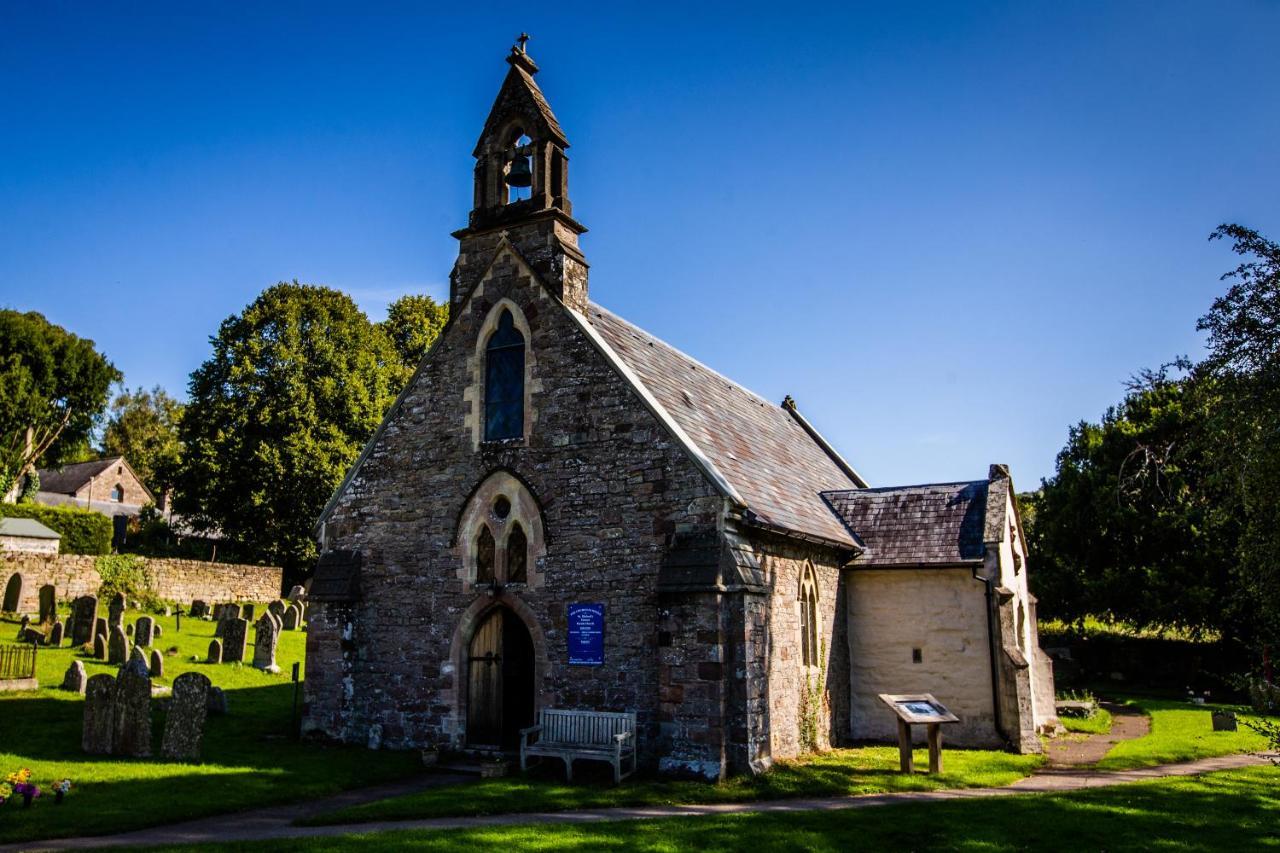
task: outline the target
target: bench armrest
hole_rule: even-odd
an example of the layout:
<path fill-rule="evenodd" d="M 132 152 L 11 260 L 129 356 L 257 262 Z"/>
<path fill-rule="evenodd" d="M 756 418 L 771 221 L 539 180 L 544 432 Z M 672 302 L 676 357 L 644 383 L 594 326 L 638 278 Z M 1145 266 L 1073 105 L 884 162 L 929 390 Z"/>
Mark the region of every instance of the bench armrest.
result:
<path fill-rule="evenodd" d="M 523 739 L 530 734 L 541 731 L 543 727 L 542 725 L 536 725 L 531 727 L 521 729 L 520 734 Z"/>
<path fill-rule="evenodd" d="M 624 732 L 613 735 L 618 744 L 622 744 L 633 736 L 633 732 Z"/>

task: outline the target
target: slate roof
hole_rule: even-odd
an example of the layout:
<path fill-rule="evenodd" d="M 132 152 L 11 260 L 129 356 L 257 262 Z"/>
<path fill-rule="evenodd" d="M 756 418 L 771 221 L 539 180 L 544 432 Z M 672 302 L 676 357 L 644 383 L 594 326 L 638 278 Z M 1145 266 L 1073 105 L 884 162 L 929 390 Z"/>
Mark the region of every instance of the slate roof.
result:
<path fill-rule="evenodd" d="M 855 567 L 955 565 L 981 562 L 983 558 L 989 481 L 979 481 L 826 492 L 823 496 L 832 509 L 865 546 L 865 550 L 851 563 Z"/>
<path fill-rule="evenodd" d="M 595 304 L 590 304 L 587 320 L 697 448 L 747 504 L 748 510 L 768 525 L 811 535 L 851 547 L 857 543 L 825 503 L 820 493 L 859 485 L 787 410 L 756 395 L 639 328 Z"/>
<path fill-rule="evenodd" d="M 123 457 L 119 456 L 87 462 L 69 464 L 59 469 L 43 469 L 38 471 L 40 491 L 67 494 L 73 493 L 86 484 L 89 480 L 122 461 Z"/>
<path fill-rule="evenodd" d="M 59 540 L 62 535 L 34 519 L 24 518 L 0 517 L 0 536 Z"/>

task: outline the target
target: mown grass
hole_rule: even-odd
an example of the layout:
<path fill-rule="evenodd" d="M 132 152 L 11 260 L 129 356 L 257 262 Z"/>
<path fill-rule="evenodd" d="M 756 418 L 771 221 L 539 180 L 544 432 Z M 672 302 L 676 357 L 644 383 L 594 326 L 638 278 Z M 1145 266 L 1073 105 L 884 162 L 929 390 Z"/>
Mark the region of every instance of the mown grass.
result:
<path fill-rule="evenodd" d="M 532 825 L 444 831 L 406 831 L 220 845 L 200 849 L 274 851 L 344 851 L 362 848 L 391 851 L 640 851 L 644 853 L 725 852 L 888 850 L 1033 851 L 1260 850 L 1280 847 L 1275 829 L 1280 823 L 1280 769 L 1263 767 L 1060 794 L 911 803 L 870 808 L 676 818 L 570 825 Z"/>
<path fill-rule="evenodd" d="M 312 818 L 307 823 L 314 825 L 437 817 L 629 806 L 746 801 L 1006 785 L 1031 773 L 1042 761 L 1041 757 L 977 750 L 947 750 L 942 775 L 930 776 L 919 772 L 908 777 L 899 773 L 897 747 L 866 747 L 834 750 L 802 760 L 780 763 L 767 773 L 756 776 L 739 776 L 718 784 L 654 779 L 629 780 L 614 788 L 597 767 L 594 774 L 581 762 L 575 765 L 575 785 L 563 782 L 560 762 L 552 762 L 526 776 L 484 780 L 425 791 L 351 807 Z M 927 751 L 916 751 L 916 767 L 927 767 Z"/>
<path fill-rule="evenodd" d="M 1077 717 L 1059 716 L 1060 721 L 1068 732 L 1088 734 L 1106 734 L 1111 731 L 1113 720 L 1112 715 L 1105 709 L 1100 707 L 1095 709 L 1094 713 L 1088 717 Z"/>
<path fill-rule="evenodd" d="M 1263 736 L 1244 725 L 1244 721 L 1258 718 L 1231 706 L 1215 705 L 1194 705 L 1184 701 L 1141 697 L 1127 700 L 1151 717 L 1151 732 L 1145 736 L 1116 744 L 1096 766 L 1102 770 L 1120 770 L 1182 762 L 1224 755 L 1266 750 L 1267 742 Z M 1236 709 L 1240 722 L 1236 732 L 1214 732 L 1212 726 L 1211 712 L 1216 709 Z"/>
<path fill-rule="evenodd" d="M 89 675 L 117 669 L 69 647 L 39 649 L 37 674 L 40 690 L 0 695 L 0 776 L 27 766 L 42 789 L 55 779 L 70 777 L 75 787 L 63 805 L 54 805 L 51 797 L 39 799 L 28 810 L 9 803 L 0 815 L 0 842 L 117 832 L 146 826 L 326 795 L 340 790 L 409 775 L 419 766 L 415 755 L 327 747 L 296 742 L 289 737 L 293 698 L 290 667 L 304 657 L 305 633 L 282 631 L 277 658 L 283 672 L 274 676 L 241 664 L 203 664 L 216 625 L 184 618 L 179 634 L 174 617 L 158 617 L 164 633 L 153 646 L 165 652 L 165 675 L 153 683 L 169 685 L 178 674 L 191 670 L 201 671 L 227 692 L 229 715 L 208 718 L 200 763 L 183 763 L 159 759 L 131 759 L 85 755 L 81 750 L 83 697 L 57 689 L 71 660 L 81 659 Z M 158 749 L 166 702 L 153 700 L 154 748 Z M 4 644 L 16 636 L 17 623 L 0 623 Z"/>

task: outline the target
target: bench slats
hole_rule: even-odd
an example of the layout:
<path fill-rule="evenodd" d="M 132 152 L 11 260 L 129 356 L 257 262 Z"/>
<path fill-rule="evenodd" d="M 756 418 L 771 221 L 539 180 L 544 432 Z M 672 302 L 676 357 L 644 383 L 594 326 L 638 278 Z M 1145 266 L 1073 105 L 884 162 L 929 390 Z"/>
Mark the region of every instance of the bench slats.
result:
<path fill-rule="evenodd" d="M 521 768 L 527 770 L 527 757 L 531 755 L 557 757 L 565 761 L 567 777 L 572 780 L 572 761 L 576 758 L 607 760 L 614 766 L 615 782 L 635 771 L 635 743 L 636 717 L 635 713 L 549 709 L 538 711 L 538 725 L 521 733 Z M 630 759 L 630 770 L 622 774 L 621 764 L 625 757 Z M 530 734 L 538 734 L 538 739 L 530 744 Z"/>

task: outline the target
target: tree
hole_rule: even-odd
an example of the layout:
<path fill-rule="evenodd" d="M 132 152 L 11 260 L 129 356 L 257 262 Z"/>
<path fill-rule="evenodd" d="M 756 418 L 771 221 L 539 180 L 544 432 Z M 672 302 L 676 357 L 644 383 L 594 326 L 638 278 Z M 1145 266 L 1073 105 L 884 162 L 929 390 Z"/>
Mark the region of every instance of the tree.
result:
<path fill-rule="evenodd" d="M 178 431 L 185 447 L 176 487 L 175 508 L 206 529 L 217 529 L 260 557 L 296 570 L 315 557 L 312 528 L 323 507 L 398 393 L 404 370 L 386 333 L 368 320 L 349 297 L 335 290 L 292 282 L 271 286 L 240 314 L 227 318 L 212 339 L 213 353 L 190 377 L 188 403 Z"/>
<path fill-rule="evenodd" d="M 1244 530 L 1239 549 L 1242 593 L 1254 602 L 1257 638 L 1272 645 L 1280 641 L 1280 245 L 1243 226 L 1232 224 L 1218 227 L 1209 239 L 1231 241 L 1233 251 L 1245 260 L 1221 278 L 1232 283 L 1226 294 L 1216 299 L 1208 313 L 1198 321 L 1198 329 L 1207 333 L 1208 357 L 1195 369 L 1198 375 L 1215 379 L 1225 390 L 1222 406 L 1217 413 L 1222 439 L 1218 452 L 1223 471 L 1239 488 L 1244 518 Z"/>
<path fill-rule="evenodd" d="M 16 482 L 38 464 L 55 466 L 66 461 L 68 456 L 84 445 L 106 406 L 110 386 L 121 379 L 121 373 L 96 349 L 93 341 L 78 337 L 37 313 L 0 310 L 0 496 L 10 495 Z"/>
<path fill-rule="evenodd" d="M 428 295 L 404 295 L 389 306 L 387 319 L 381 325 L 389 336 L 405 369 L 405 382 L 448 321 L 449 304 L 438 304 Z"/>
<path fill-rule="evenodd" d="M 134 390 L 122 389 L 113 402 L 107 424 L 102 437 L 101 447 L 103 454 L 125 456 L 134 470 L 144 483 L 157 492 L 167 491 L 173 484 L 182 449 L 177 427 L 184 407 L 158 385 L 149 391 L 140 387 Z"/>
<path fill-rule="evenodd" d="M 1144 628 L 1182 628 L 1194 634 L 1213 630 L 1237 637 L 1247 628 L 1239 599 L 1230 593 L 1236 587 L 1235 554 L 1240 533 L 1238 495 L 1229 479 L 1219 475 L 1217 451 L 1220 425 L 1214 414 L 1221 405 L 1221 393 L 1211 380 L 1172 379 L 1165 370 L 1144 373 L 1133 382 L 1124 401 L 1108 410 L 1099 424 L 1082 422 L 1070 429 L 1067 445 L 1058 455 L 1056 472 L 1036 494 L 1024 498 L 1032 510 L 1024 521 L 1037 566 L 1031 577 L 1043 614 L 1076 621 L 1089 614 L 1126 621 Z"/>

